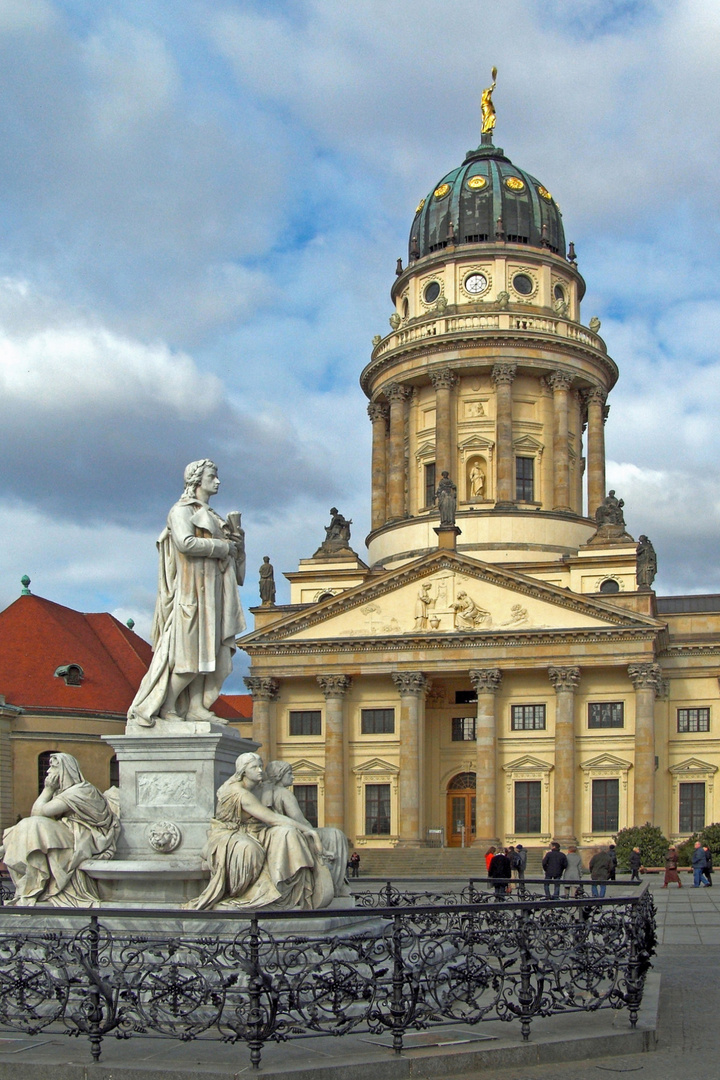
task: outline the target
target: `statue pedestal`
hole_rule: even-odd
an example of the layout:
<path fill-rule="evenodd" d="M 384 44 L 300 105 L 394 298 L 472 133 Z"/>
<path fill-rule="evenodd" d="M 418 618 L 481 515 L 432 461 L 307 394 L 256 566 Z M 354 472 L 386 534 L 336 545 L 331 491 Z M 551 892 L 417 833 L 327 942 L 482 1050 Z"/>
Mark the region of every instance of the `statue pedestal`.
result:
<path fill-rule="evenodd" d="M 119 813 L 122 829 L 113 861 L 94 860 L 84 867 L 97 882 L 102 900 L 129 906 L 165 906 L 183 902 L 200 894 L 209 876 L 202 863 L 201 854 L 214 813 L 217 788 L 233 775 L 237 756 L 257 750 L 258 743 L 241 737 L 236 730 L 211 722 L 161 722 L 149 729 L 129 722 L 126 735 L 103 736 L 112 747 L 120 764 Z"/>

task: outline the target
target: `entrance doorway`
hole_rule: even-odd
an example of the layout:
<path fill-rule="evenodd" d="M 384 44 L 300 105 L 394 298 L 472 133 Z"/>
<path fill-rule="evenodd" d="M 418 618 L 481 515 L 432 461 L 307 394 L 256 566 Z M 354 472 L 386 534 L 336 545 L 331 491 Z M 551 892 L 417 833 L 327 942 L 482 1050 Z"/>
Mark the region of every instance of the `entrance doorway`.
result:
<path fill-rule="evenodd" d="M 475 838 L 476 820 L 476 774 L 472 772 L 464 772 L 456 775 L 450 782 L 447 789 L 447 841 L 449 847 L 469 847 Z"/>

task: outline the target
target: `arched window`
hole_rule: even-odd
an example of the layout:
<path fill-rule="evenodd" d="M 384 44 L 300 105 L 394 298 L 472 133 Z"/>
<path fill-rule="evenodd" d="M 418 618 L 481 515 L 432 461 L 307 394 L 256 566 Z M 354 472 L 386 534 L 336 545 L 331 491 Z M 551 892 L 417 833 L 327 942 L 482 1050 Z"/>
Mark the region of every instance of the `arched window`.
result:
<path fill-rule="evenodd" d="M 110 786 L 119 787 L 120 779 L 119 763 L 116 755 L 113 755 L 109 763 L 109 778 Z"/>
<path fill-rule="evenodd" d="M 44 788 L 45 781 L 50 765 L 51 756 L 58 751 L 44 751 L 38 755 L 38 795 L 41 794 Z"/>
<path fill-rule="evenodd" d="M 619 585 L 617 581 L 611 578 L 609 578 L 602 581 L 599 592 L 607 594 L 619 592 Z"/>

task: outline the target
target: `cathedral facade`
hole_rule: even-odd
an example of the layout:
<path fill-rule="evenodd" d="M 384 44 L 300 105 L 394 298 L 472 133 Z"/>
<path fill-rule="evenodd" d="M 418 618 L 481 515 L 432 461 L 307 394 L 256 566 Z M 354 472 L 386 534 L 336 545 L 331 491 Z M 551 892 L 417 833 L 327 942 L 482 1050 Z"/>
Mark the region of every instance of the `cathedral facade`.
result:
<path fill-rule="evenodd" d="M 593 319 L 583 326 L 580 309 L 585 287 L 552 192 L 493 145 L 492 122 L 475 149 L 419 202 L 411 228 L 406 267 L 399 261 L 392 291 L 391 333 L 378 339 L 360 378 L 372 427 L 372 523 L 364 559 L 351 548 L 349 523 L 335 510 L 326 541 L 290 575 L 291 604 L 255 608 L 255 630 L 239 642 L 251 657 L 254 735 L 267 759 L 281 757 L 294 764 L 295 790 L 309 820 L 343 829 L 357 847 L 414 847 L 439 840 L 452 847 L 498 842 L 599 844 L 627 825 L 651 822 L 678 839 L 720 818 L 713 783 L 720 761 L 718 683 L 720 668 L 720 596 L 657 597 L 652 587 L 656 567 L 651 543 L 626 532 L 621 499 L 606 490 L 604 426 L 618 372 Z"/>

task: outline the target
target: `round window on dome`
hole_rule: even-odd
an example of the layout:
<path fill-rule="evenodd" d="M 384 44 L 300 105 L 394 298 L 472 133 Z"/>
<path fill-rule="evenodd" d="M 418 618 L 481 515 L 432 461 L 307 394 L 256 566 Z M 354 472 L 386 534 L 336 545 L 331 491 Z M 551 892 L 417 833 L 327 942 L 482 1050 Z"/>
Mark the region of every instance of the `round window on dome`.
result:
<path fill-rule="evenodd" d="M 467 187 L 472 190 L 481 190 L 487 186 L 487 180 L 484 176 L 476 175 L 468 179 L 467 183 Z"/>
<path fill-rule="evenodd" d="M 550 192 L 542 185 L 538 185 L 537 189 L 542 198 L 548 201 L 552 201 L 552 196 Z"/>
<path fill-rule="evenodd" d="M 531 294 L 534 290 L 534 284 L 529 275 L 522 273 L 518 273 L 513 277 L 512 282 L 514 290 L 520 295 L 527 296 Z"/>
<path fill-rule="evenodd" d="M 436 281 L 431 281 L 425 288 L 423 294 L 424 301 L 429 304 L 435 302 L 438 298 L 441 291 L 440 284 Z"/>
<path fill-rule="evenodd" d="M 565 291 L 562 285 L 558 284 L 555 284 L 553 292 L 554 299 L 564 302 L 566 299 Z"/>
<path fill-rule="evenodd" d="M 425 198 L 421 199 L 416 209 L 415 213 L 417 214 L 421 212 L 425 204 Z"/>
<path fill-rule="evenodd" d="M 450 193 L 451 187 L 449 183 L 444 183 L 434 190 L 434 197 L 437 199 L 442 199 Z"/>
<path fill-rule="evenodd" d="M 525 188 L 525 183 L 518 176 L 511 176 L 505 179 L 505 184 L 508 189 L 514 192 L 522 192 Z"/>

